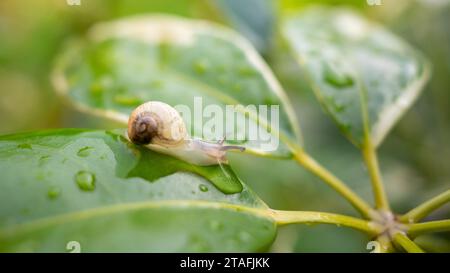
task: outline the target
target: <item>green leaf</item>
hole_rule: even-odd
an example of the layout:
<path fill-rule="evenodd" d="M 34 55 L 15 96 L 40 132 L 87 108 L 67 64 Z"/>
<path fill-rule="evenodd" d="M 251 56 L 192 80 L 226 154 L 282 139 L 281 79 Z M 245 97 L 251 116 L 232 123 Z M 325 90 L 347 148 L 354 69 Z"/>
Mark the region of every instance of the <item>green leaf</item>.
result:
<path fill-rule="evenodd" d="M 276 232 L 275 224 L 265 204 L 245 186 L 241 184 L 229 167 L 225 167 L 228 174 L 223 174 L 219 166 L 195 167 L 173 158 L 129 143 L 118 132 L 92 131 L 66 129 L 62 130 L 4 136 L 0 138 L 0 252 L 39 251 L 65 252 L 67 244 L 72 241 L 80 242 L 82 252 L 108 251 L 156 251 L 160 252 L 185 251 L 253 251 L 263 250 L 271 244 Z"/>
<path fill-rule="evenodd" d="M 363 145 L 365 141 L 370 140 L 374 146 L 380 145 L 384 138 L 402 115 L 412 104 L 418 96 L 429 77 L 429 65 L 423 56 L 412 48 L 405 42 L 388 31 L 377 25 L 364 19 L 354 12 L 346 9 L 337 8 L 313 7 L 302 12 L 289 16 L 283 24 L 283 33 L 295 53 L 297 60 L 304 68 L 318 98 L 328 113 L 335 121 L 346 136 L 357 146 Z"/>
<path fill-rule="evenodd" d="M 274 3 L 270 1 L 250 0 L 243 1 L 239 0 L 216 0 L 214 2 L 223 13 L 230 23 L 246 37 L 247 37 L 258 50 L 260 52 L 264 54 L 269 50 L 271 44 L 271 40 L 273 36 L 275 19 L 275 7 Z"/>
<path fill-rule="evenodd" d="M 203 106 L 218 105 L 226 114 L 225 105 L 280 105 L 279 122 L 279 129 L 271 127 L 272 115 L 263 115 L 252 109 L 238 108 L 237 124 L 252 124 L 262 132 L 269 133 L 283 140 L 294 140 L 298 138 L 299 134 L 293 111 L 288 102 L 283 90 L 270 70 L 249 42 L 230 29 L 208 22 L 161 15 L 137 17 L 95 25 L 90 31 L 86 39 L 80 42 L 72 42 L 58 60 L 53 77 L 54 86 L 59 93 L 66 97 L 80 110 L 117 120 L 125 123 L 129 114 L 137 105 L 150 100 L 163 101 L 173 106 L 185 105 L 194 113 L 194 104 L 194 97 L 201 97 Z M 261 155 L 286 157 L 292 155 L 286 145 L 281 143 L 275 151 L 266 151 L 260 148 L 263 140 L 252 141 L 247 134 L 245 139 L 228 143 L 246 146 L 248 151 Z M 187 128 L 191 129 L 193 137 L 204 138 L 201 132 L 204 124 L 208 119 L 204 118 L 202 123 L 197 117 L 194 123 L 185 118 Z M 245 127 L 237 126 L 238 133 L 243 131 Z M 228 132 L 224 132 L 228 141 L 234 137 L 227 136 Z"/>

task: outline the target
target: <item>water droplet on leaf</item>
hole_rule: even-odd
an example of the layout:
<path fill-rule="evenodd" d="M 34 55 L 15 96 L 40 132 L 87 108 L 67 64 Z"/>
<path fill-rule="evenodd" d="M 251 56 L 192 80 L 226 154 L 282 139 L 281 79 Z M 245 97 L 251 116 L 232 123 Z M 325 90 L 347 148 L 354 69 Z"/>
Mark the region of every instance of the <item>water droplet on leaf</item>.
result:
<path fill-rule="evenodd" d="M 352 129 L 352 125 L 350 124 L 344 123 L 340 123 L 339 126 L 340 130 L 345 134 L 349 134 L 350 133 Z"/>
<path fill-rule="evenodd" d="M 333 107 L 334 111 L 337 111 L 335 112 L 339 113 L 343 112 L 346 108 L 347 107 L 343 104 L 339 103 L 334 99 L 332 97 L 331 102 L 331 103 Z"/>
<path fill-rule="evenodd" d="M 89 172 L 85 171 L 79 171 L 75 176 L 75 180 L 79 188 L 84 191 L 93 191 L 95 188 L 95 175 Z"/>
<path fill-rule="evenodd" d="M 61 190 L 57 187 L 52 187 L 48 190 L 47 195 L 49 199 L 55 199 L 60 196 Z"/>
<path fill-rule="evenodd" d="M 48 155 L 43 155 L 45 156 L 41 156 L 39 159 L 39 166 L 41 166 L 48 162 L 48 161 L 50 158 L 50 156 Z"/>
<path fill-rule="evenodd" d="M 27 143 L 22 143 L 24 144 L 20 144 L 16 146 L 20 149 L 30 149 L 31 151 L 32 147 L 31 145 Z"/>
<path fill-rule="evenodd" d="M 339 70 L 339 68 L 334 65 L 326 64 L 325 63 L 324 72 L 324 80 L 328 83 L 334 86 L 334 87 L 341 88 L 352 86 L 354 84 L 354 80 L 352 76 L 347 72 L 343 70 Z"/>
<path fill-rule="evenodd" d="M 203 184 L 200 184 L 199 187 L 200 191 L 205 192 L 207 192 L 209 190 L 207 186 Z"/>
<path fill-rule="evenodd" d="M 82 148 L 77 152 L 77 156 L 81 157 L 85 157 L 89 156 L 93 148 L 88 146 Z"/>

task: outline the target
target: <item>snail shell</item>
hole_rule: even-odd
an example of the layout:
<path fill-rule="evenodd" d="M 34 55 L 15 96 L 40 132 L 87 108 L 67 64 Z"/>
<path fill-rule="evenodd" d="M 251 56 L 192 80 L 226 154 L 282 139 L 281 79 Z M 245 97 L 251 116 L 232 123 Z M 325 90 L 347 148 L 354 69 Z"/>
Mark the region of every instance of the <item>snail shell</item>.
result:
<path fill-rule="evenodd" d="M 169 147 L 182 144 L 187 137 L 187 131 L 183 120 L 177 111 L 166 103 L 155 101 L 150 101 L 139 106 L 134 110 L 130 116 L 128 124 L 128 137 L 133 143 L 142 145 L 149 144 L 156 144 Z"/>
<path fill-rule="evenodd" d="M 234 146 L 224 146 L 222 141 L 215 143 L 208 142 L 198 139 L 191 139 L 187 132 L 183 119 L 175 109 L 166 103 L 155 101 L 151 101 L 138 106 L 132 113 L 129 118 L 128 125 L 128 137 L 132 143 L 143 145 L 158 152 L 171 155 L 196 165 L 212 165 L 216 164 L 227 163 L 226 152 L 233 149 L 243 151 L 244 147 Z"/>

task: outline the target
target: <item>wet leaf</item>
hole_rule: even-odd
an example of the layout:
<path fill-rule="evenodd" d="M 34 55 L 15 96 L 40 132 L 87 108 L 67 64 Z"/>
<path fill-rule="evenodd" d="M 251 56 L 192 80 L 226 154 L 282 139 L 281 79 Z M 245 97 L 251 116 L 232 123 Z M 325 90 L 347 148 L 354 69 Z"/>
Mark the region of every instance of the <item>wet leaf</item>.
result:
<path fill-rule="evenodd" d="M 217 0 L 215 2 L 220 10 L 223 12 L 227 20 L 235 28 L 251 41 L 254 46 L 258 49 L 258 51 L 264 54 L 269 50 L 273 36 L 275 21 L 275 7 L 274 3 L 270 1 L 250 0 L 243 1 L 237 0 Z"/>
<path fill-rule="evenodd" d="M 261 251 L 270 245 L 275 235 L 275 224 L 268 215 L 266 205 L 244 185 L 240 182 L 230 168 L 226 166 L 228 175 L 223 174 L 219 166 L 195 167 L 178 160 L 129 143 L 118 132 L 92 131 L 66 129 L 60 130 L 4 136 L 0 137 L 0 218 L 0 252 L 67 252 L 66 245 L 71 241 L 79 242 L 82 252 L 111 251 L 156 252 L 189 251 L 199 252 L 236 251 Z"/>
<path fill-rule="evenodd" d="M 278 139 L 298 140 L 299 134 L 293 111 L 279 83 L 252 45 L 238 34 L 227 28 L 208 22 L 161 15 L 137 17 L 96 25 L 90 31 L 86 39 L 79 43 L 72 42 L 61 56 L 55 70 L 53 81 L 58 92 L 69 99 L 78 109 L 125 123 L 130 113 L 137 105 L 150 100 L 162 101 L 174 106 L 180 105 L 187 106 L 191 113 L 183 117 L 193 136 L 208 140 L 226 138 L 227 142 L 247 147 L 247 151 L 261 155 L 286 157 L 291 155 L 289 148 Z M 202 114 L 203 107 L 214 104 L 226 115 L 226 105 L 254 105 L 254 109 L 241 107 L 237 109 L 237 117 L 226 117 L 226 123 L 235 120 L 234 126 L 222 126 L 223 132 L 217 132 L 215 136 L 205 136 L 202 132 L 203 126 L 212 118 L 204 117 L 199 119 L 195 112 Z M 279 116 L 259 111 L 259 105 L 280 105 Z M 251 136 L 247 125 L 257 129 L 259 135 L 255 138 Z M 274 136 L 274 145 L 263 146 L 270 135 Z M 198 105 L 194 98 L 202 98 Z"/>
<path fill-rule="evenodd" d="M 380 145 L 385 137 L 398 120 L 413 103 L 419 95 L 429 76 L 429 66 L 424 57 L 405 42 L 380 26 L 366 20 L 354 12 L 346 9 L 336 8 L 313 7 L 287 17 L 283 25 L 283 32 L 293 51 L 298 61 L 304 68 L 318 98 L 328 113 L 335 121 L 343 133 L 357 146 L 361 146 L 366 139 L 370 139 L 375 146 Z"/>

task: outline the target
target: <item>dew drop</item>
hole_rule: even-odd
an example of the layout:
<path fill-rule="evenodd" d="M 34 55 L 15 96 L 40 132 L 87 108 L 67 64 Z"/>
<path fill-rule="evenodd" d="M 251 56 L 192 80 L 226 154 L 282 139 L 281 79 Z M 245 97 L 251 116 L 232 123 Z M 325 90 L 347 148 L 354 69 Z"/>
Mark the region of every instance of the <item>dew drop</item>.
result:
<path fill-rule="evenodd" d="M 335 108 L 336 112 L 340 113 L 344 111 L 346 108 L 344 105 L 335 105 Z"/>
<path fill-rule="evenodd" d="M 324 75 L 324 80 L 328 83 L 338 88 L 343 88 L 351 86 L 354 84 L 354 80 L 351 75 L 350 75 L 344 71 L 338 71 L 338 68 L 329 64 L 325 64 Z"/>
<path fill-rule="evenodd" d="M 207 186 L 203 184 L 200 184 L 199 187 L 200 191 L 205 192 L 207 192 L 209 190 Z"/>
<path fill-rule="evenodd" d="M 339 113 L 343 112 L 346 108 L 347 107 L 343 104 L 339 103 L 335 100 L 333 98 L 332 103 L 332 105 L 334 109 L 337 113 Z"/>
<path fill-rule="evenodd" d="M 339 127 L 342 132 L 346 134 L 349 134 L 350 133 L 352 129 L 352 125 L 347 123 L 343 123 L 339 124 Z"/>
<path fill-rule="evenodd" d="M 48 198 L 53 200 L 54 199 L 58 198 L 61 192 L 61 190 L 57 187 L 52 187 L 48 190 L 47 194 Z"/>
<path fill-rule="evenodd" d="M 85 171 L 79 171 L 75 176 L 75 180 L 79 188 L 84 191 L 93 191 L 95 188 L 95 175 L 89 172 Z"/>
<path fill-rule="evenodd" d="M 17 145 L 17 148 L 22 149 L 30 149 L 31 151 L 32 147 L 31 145 L 27 143 L 25 143 Z"/>
<path fill-rule="evenodd" d="M 44 155 L 43 157 L 42 155 L 39 159 L 39 166 L 42 166 L 47 163 L 50 158 L 50 156 L 48 155 Z"/>
<path fill-rule="evenodd" d="M 93 148 L 88 146 L 84 147 L 78 150 L 77 155 L 77 156 L 81 157 L 85 157 L 89 156 Z"/>

